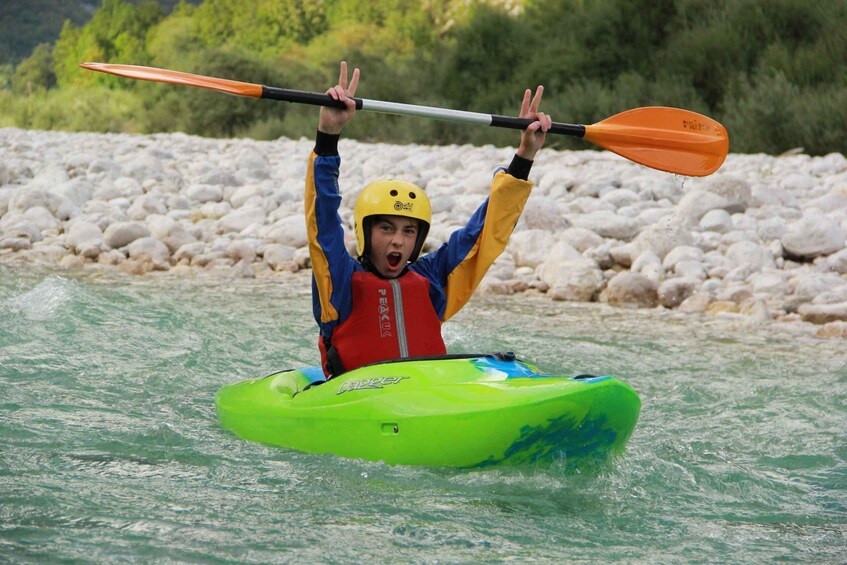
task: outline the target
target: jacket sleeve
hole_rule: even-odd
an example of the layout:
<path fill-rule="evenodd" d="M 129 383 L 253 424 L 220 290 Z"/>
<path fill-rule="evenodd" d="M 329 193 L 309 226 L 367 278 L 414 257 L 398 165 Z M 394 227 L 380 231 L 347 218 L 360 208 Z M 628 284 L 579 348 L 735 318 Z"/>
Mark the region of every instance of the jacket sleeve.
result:
<path fill-rule="evenodd" d="M 355 262 L 346 249 L 341 218 L 338 213 L 341 202 L 338 186 L 340 159 L 338 155 L 318 155 L 314 150 L 310 157 L 306 181 L 304 205 L 310 256 L 313 273 L 313 307 L 315 318 L 321 327 L 322 334 L 329 335 L 331 328 L 348 315 L 351 307 L 351 281 Z"/>
<path fill-rule="evenodd" d="M 467 302 L 491 265 L 507 246 L 510 236 L 522 213 L 533 186 L 530 182 L 516 178 L 505 172 L 498 172 L 493 179 L 489 196 L 473 215 L 466 226 L 452 233 L 448 242 L 436 251 L 418 260 L 418 271 L 443 285 L 445 296 L 442 313 L 438 307 L 442 321 L 446 321 L 461 309 Z"/>

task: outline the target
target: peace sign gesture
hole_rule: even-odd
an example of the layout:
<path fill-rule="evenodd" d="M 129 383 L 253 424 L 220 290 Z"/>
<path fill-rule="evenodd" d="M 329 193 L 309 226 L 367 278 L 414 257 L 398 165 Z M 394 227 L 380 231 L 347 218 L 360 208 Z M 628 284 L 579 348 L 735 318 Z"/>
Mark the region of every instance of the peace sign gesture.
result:
<path fill-rule="evenodd" d="M 530 89 L 525 90 L 523 98 L 519 117 L 535 120 L 521 133 L 521 141 L 516 155 L 533 161 L 536 154 L 542 147 L 546 137 L 546 133 L 550 128 L 552 124 L 552 120 L 549 115 L 538 111 L 544 88 L 539 85 L 533 97 Z"/>
<path fill-rule="evenodd" d="M 348 71 L 346 60 L 340 63 L 339 83 L 325 92 L 335 100 L 339 100 L 345 103 L 345 109 L 322 106 L 320 112 L 318 130 L 324 133 L 336 135 L 340 133 L 344 125 L 354 117 L 356 112 L 355 102 L 351 98 L 355 93 L 358 86 L 360 74 L 359 68 L 355 68 L 348 84 Z"/>

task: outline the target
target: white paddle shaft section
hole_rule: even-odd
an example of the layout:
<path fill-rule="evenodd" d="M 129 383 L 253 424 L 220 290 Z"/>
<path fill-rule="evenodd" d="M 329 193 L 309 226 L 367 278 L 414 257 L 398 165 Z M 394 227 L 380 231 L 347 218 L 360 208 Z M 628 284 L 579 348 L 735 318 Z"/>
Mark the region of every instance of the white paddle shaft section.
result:
<path fill-rule="evenodd" d="M 361 99 L 361 110 L 400 115 L 405 115 L 478 125 L 490 126 L 492 122 L 492 116 L 489 114 L 433 107 L 383 101 L 366 99 Z"/>
<path fill-rule="evenodd" d="M 532 120 L 527 119 L 442 108 L 351 97 L 357 109 L 382 113 L 436 119 L 453 122 L 522 130 L 531 124 Z M 346 104 L 333 98 L 327 94 L 265 86 L 261 86 L 261 98 L 272 99 L 281 101 L 339 108 L 344 108 Z M 585 126 L 553 122 L 548 133 L 584 137 Z"/>

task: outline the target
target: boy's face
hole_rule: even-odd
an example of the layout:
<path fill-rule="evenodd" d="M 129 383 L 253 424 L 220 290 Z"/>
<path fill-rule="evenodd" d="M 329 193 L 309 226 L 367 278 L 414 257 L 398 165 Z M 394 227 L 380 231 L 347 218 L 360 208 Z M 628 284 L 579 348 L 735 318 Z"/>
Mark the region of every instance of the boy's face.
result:
<path fill-rule="evenodd" d="M 418 220 L 401 216 L 381 216 L 375 219 L 371 227 L 369 259 L 371 263 L 384 278 L 395 278 L 401 274 L 414 249 L 418 234 Z"/>

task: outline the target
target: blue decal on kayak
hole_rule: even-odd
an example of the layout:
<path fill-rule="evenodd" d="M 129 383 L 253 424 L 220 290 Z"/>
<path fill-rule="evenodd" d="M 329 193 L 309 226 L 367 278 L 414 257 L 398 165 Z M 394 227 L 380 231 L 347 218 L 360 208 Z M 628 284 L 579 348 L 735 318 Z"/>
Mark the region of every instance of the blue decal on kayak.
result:
<path fill-rule="evenodd" d="M 473 359 L 471 362 L 477 369 L 487 374 L 500 377 L 504 379 L 523 378 L 563 378 L 558 375 L 551 375 L 537 372 L 526 364 L 516 360 L 505 360 L 492 356 L 486 356 Z M 588 375 L 575 378 L 580 382 L 590 384 L 601 382 L 613 378 L 612 376 L 586 376 Z"/>
<path fill-rule="evenodd" d="M 478 465 L 484 467 L 497 465 L 507 462 L 511 464 L 532 463 L 552 460 L 562 456 L 569 463 L 576 463 L 587 458 L 601 458 L 608 453 L 617 440 L 617 433 L 606 425 L 607 420 L 605 416 L 578 422 L 568 414 L 561 417 L 549 420 L 547 425 L 525 426 L 521 429 L 520 436 L 504 453 L 502 457 L 492 456 Z"/>
<path fill-rule="evenodd" d="M 303 374 L 308 379 L 310 384 L 321 382 L 325 382 L 326 378 L 322 369 L 320 366 L 313 366 L 300 369 L 299 372 Z"/>
<path fill-rule="evenodd" d="M 471 361 L 474 366 L 481 371 L 491 375 L 499 376 L 505 379 L 518 378 L 549 378 L 550 375 L 539 374 L 523 363 L 516 361 L 508 361 L 488 356 L 474 359 Z"/>

